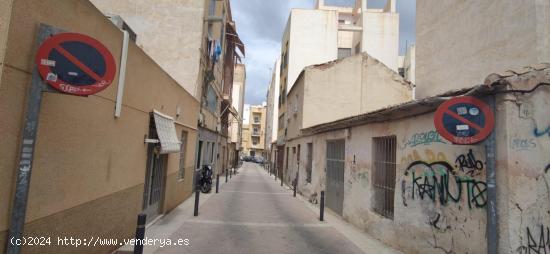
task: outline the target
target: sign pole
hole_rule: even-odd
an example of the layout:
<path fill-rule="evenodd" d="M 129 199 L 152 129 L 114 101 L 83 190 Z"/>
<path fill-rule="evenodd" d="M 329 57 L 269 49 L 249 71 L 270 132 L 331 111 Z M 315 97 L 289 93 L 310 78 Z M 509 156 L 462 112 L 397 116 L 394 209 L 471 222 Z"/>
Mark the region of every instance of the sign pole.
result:
<path fill-rule="evenodd" d="M 36 141 L 42 97 L 43 92 L 48 91 L 52 91 L 44 83 L 41 79 L 35 65 L 33 71 L 30 89 L 26 99 L 26 111 L 21 143 L 20 147 L 16 186 L 11 214 L 7 251 L 8 254 L 18 254 L 22 251 L 18 240 L 22 238 L 26 212 L 29 188 Z M 51 35 L 61 31 L 49 26 L 41 25 L 38 38 L 39 45 Z"/>

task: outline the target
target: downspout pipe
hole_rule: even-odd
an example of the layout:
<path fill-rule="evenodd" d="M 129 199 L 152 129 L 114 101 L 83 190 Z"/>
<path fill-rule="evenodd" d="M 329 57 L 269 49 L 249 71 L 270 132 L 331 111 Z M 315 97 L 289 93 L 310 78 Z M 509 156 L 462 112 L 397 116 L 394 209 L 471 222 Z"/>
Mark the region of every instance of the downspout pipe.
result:
<path fill-rule="evenodd" d="M 116 98 L 115 109 L 115 115 L 114 113 L 115 118 L 119 118 L 121 116 L 122 102 L 125 84 L 125 80 L 127 60 L 128 54 L 128 47 L 130 38 L 129 37 L 129 32 L 125 30 L 122 30 L 123 34 L 123 38 L 122 51 L 121 55 L 119 72 L 117 92 Z"/>
<path fill-rule="evenodd" d="M 497 197 L 496 174 L 496 127 L 491 133 L 485 142 L 487 170 L 486 174 L 487 190 L 487 222 L 486 226 L 487 238 L 487 254 L 498 254 L 498 224 Z M 495 95 L 493 94 L 488 97 L 488 103 L 495 115 L 495 121 L 497 117 Z"/>

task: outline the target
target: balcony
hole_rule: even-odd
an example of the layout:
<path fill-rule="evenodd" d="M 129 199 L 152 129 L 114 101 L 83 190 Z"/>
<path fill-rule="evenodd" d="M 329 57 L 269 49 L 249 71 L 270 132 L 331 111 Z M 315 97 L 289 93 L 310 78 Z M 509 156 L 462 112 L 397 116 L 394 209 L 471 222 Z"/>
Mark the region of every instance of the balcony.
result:
<path fill-rule="evenodd" d="M 257 136 L 257 137 L 261 136 L 261 133 L 259 132 L 253 132 L 252 131 L 251 136 Z"/>

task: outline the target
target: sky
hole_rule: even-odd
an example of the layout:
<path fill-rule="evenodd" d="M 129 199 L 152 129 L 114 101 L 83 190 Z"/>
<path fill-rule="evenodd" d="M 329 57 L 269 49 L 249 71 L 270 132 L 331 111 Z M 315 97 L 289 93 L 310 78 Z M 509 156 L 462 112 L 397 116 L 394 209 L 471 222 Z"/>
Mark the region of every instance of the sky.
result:
<path fill-rule="evenodd" d="M 260 104 L 266 100 L 266 96 L 271 77 L 271 71 L 277 58 L 280 53 L 282 35 L 289 15 L 292 8 L 300 8 L 313 9 L 317 0 L 230 0 L 233 18 L 236 23 L 238 33 L 246 48 L 246 56 L 244 60 L 247 69 L 245 97 L 245 103 L 255 105 Z M 415 40 L 415 26 L 416 0 L 397 0 L 397 10 L 400 14 L 400 44 L 399 48 L 400 54 L 403 54 L 407 44 L 414 44 Z M 326 5 L 339 5 L 343 6 L 353 4 L 355 0 L 325 0 Z M 387 0 L 368 0 L 368 8 L 382 8 L 385 4 Z"/>

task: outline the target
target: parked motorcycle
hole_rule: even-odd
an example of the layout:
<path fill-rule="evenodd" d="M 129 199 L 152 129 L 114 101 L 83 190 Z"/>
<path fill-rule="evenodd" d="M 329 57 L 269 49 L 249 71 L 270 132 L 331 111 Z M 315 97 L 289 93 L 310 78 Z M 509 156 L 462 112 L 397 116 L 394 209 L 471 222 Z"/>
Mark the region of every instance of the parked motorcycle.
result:
<path fill-rule="evenodd" d="M 212 173 L 213 175 L 212 167 L 209 165 L 204 165 L 202 169 L 200 174 L 200 178 L 198 184 L 198 186 L 203 193 L 208 193 L 211 191 L 212 185 Z"/>

